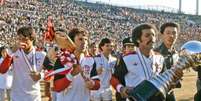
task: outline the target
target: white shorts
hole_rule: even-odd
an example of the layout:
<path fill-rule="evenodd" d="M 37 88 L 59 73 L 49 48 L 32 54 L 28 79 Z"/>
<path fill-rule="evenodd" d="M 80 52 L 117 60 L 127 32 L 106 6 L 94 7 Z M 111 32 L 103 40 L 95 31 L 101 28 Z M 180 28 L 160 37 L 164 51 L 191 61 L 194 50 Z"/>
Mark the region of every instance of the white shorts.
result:
<path fill-rule="evenodd" d="M 112 90 L 109 88 L 107 89 L 95 91 L 91 91 L 91 100 L 94 101 L 107 101 L 112 100 Z"/>

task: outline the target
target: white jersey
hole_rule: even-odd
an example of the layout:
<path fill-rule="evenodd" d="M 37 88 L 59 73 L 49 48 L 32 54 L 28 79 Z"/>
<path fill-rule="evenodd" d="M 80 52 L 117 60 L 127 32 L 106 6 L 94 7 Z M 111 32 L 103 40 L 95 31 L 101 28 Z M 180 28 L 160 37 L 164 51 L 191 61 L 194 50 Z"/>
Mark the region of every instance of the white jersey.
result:
<path fill-rule="evenodd" d="M 116 61 L 116 58 L 111 56 L 110 54 L 108 59 L 102 54 L 100 54 L 95 57 L 96 67 L 97 71 L 100 68 L 102 68 L 102 73 L 98 75 L 98 76 L 100 80 L 100 89 L 96 91 L 92 91 L 91 93 L 91 97 L 92 101 L 100 101 L 104 100 L 105 101 L 105 100 L 109 101 L 112 100 L 112 90 L 110 88 L 110 80 L 112 76 L 112 72 L 113 72 Z"/>
<path fill-rule="evenodd" d="M 90 90 L 85 86 L 85 82 L 82 75 L 81 74 L 81 73 L 73 77 L 73 79 L 70 86 L 65 90 L 61 92 L 57 93 L 57 101 L 90 101 Z M 87 70 L 83 72 L 88 72 L 84 74 L 86 75 L 84 76 L 89 77 L 87 76 L 91 74 L 87 74 L 90 73 L 93 67 L 94 61 L 93 57 L 84 57 L 80 59 L 80 64 L 83 70 Z"/>
<path fill-rule="evenodd" d="M 103 68 L 103 71 L 99 76 L 101 87 L 100 85 L 100 90 L 102 89 L 106 89 L 110 88 L 110 81 L 112 76 L 112 72 L 114 69 L 115 63 L 116 65 L 116 60 L 117 60 L 116 58 L 111 56 L 112 55 L 109 55 L 109 59 L 108 59 L 102 54 L 99 55 L 95 57 L 96 67 L 97 71 L 99 68 Z"/>
<path fill-rule="evenodd" d="M 41 101 L 40 84 L 40 82 L 34 82 L 30 76 L 30 71 L 27 63 L 25 62 L 25 58 L 23 56 L 21 51 L 19 50 L 18 50 L 14 53 L 13 58 L 13 65 L 12 63 L 13 69 L 13 84 L 11 90 L 11 95 L 12 101 Z M 32 59 L 35 59 L 36 67 L 36 71 L 39 72 L 42 70 L 42 64 L 44 60 L 45 56 L 46 55 L 42 52 L 36 52 L 34 47 L 34 49 L 28 54 L 25 54 L 25 55 L 30 62 L 31 62 L 35 61 Z M 33 58 L 34 57 L 36 58 Z"/>
<path fill-rule="evenodd" d="M 128 72 L 125 76 L 125 82 L 126 86 L 133 87 L 135 87 L 142 82 L 142 81 L 151 79 L 153 76 L 157 75 L 161 72 L 163 65 L 163 60 L 164 60 L 162 56 L 158 54 L 157 56 L 153 51 L 151 55 L 149 56 L 151 57 L 147 57 L 140 53 L 139 49 L 137 49 L 137 53 L 127 55 L 123 57 L 124 62 L 126 65 L 126 69 L 127 67 Z"/>
<path fill-rule="evenodd" d="M 0 86 L 1 84 L 0 89 L 10 89 L 12 84 L 13 77 L 12 72 L 11 70 L 7 70 L 9 71 L 4 74 L 0 74 Z M 0 65 L 3 61 L 3 58 L 0 58 Z"/>

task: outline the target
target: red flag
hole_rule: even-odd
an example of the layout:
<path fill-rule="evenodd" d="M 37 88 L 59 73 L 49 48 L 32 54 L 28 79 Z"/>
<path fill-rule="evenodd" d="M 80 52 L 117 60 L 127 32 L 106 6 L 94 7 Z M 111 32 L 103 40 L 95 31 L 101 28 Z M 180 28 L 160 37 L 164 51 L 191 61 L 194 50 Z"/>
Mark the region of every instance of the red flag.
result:
<path fill-rule="evenodd" d="M 47 81 L 49 81 L 53 76 L 57 74 L 61 75 L 65 75 L 71 72 L 72 68 L 59 68 L 61 69 L 54 70 L 50 70 L 46 72 L 45 71 L 45 75 L 44 79 Z"/>
<path fill-rule="evenodd" d="M 3 5 L 5 1 L 4 0 L 0 0 L 0 5 Z"/>
<path fill-rule="evenodd" d="M 54 29 L 53 20 L 51 16 L 48 17 L 47 26 L 47 30 L 44 34 L 44 40 L 52 42 L 50 41 L 53 41 L 54 37 Z"/>

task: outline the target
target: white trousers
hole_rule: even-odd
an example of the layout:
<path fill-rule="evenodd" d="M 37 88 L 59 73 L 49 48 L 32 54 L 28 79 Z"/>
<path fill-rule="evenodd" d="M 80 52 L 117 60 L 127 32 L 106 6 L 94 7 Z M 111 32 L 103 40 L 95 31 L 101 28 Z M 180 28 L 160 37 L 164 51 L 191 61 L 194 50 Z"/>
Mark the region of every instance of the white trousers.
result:
<path fill-rule="evenodd" d="M 109 88 L 103 90 L 93 91 L 91 93 L 91 100 L 94 101 L 111 101 L 112 99 L 112 90 Z"/>

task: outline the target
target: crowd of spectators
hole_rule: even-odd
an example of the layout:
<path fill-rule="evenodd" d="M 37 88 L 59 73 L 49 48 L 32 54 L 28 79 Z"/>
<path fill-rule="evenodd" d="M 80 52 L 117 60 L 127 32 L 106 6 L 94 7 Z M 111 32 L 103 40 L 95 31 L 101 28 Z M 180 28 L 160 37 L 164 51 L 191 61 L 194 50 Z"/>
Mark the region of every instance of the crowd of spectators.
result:
<path fill-rule="evenodd" d="M 158 29 L 162 23 L 171 21 L 179 23 L 181 28 L 177 43 L 177 46 L 181 46 L 185 42 L 189 40 L 201 40 L 201 26 L 195 22 L 189 19 L 187 15 L 181 15 L 169 13 L 152 11 L 148 11 L 122 7 L 117 7 L 109 5 L 101 4 L 95 4 L 77 1 L 73 1 L 69 0 L 57 2 L 48 3 L 40 1 L 34 0 L 16 0 L 12 2 L 7 2 L 2 6 L 0 8 L 0 44 L 5 45 L 13 45 L 15 41 L 16 30 L 21 26 L 26 25 L 31 25 L 35 28 L 38 35 L 39 40 L 41 40 L 43 34 L 46 29 L 47 23 L 47 18 L 50 14 L 54 19 L 54 26 L 59 27 L 65 28 L 68 30 L 75 27 L 81 27 L 87 30 L 90 34 L 90 39 L 94 42 L 98 42 L 102 38 L 107 36 L 113 39 L 114 43 L 116 43 L 119 47 L 124 37 L 130 36 L 132 30 L 137 24 L 142 23 L 151 23 L 155 25 Z M 159 33 L 157 39 L 160 40 L 160 35 Z"/>

